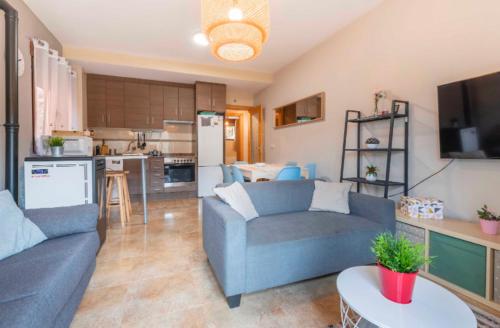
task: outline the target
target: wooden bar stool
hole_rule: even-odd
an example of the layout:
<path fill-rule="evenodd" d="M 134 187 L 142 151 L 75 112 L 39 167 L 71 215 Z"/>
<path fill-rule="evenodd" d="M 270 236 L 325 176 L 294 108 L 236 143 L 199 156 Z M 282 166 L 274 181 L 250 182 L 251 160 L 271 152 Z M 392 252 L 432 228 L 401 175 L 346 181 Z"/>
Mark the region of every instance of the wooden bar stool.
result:
<path fill-rule="evenodd" d="M 106 171 L 107 185 L 107 196 L 106 207 L 108 222 L 109 227 L 110 213 L 110 209 L 115 206 L 119 207 L 121 224 L 123 228 L 130 219 L 132 212 L 129 191 L 128 187 L 127 178 L 128 171 Z M 118 194 L 118 198 L 113 198 L 113 188 L 116 183 Z"/>

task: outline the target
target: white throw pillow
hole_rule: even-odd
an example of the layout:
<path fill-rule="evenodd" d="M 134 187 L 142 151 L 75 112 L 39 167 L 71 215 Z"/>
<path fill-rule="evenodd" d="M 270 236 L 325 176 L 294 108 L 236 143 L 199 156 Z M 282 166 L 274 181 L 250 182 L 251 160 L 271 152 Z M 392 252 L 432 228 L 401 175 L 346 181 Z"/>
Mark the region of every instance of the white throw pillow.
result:
<path fill-rule="evenodd" d="M 9 191 L 5 190 L 0 192 L 0 260 L 16 254 L 28 248 L 30 248 L 47 239 L 43 232 L 32 222 L 29 219 L 25 218 L 23 212 L 18 208 Z"/>
<path fill-rule="evenodd" d="M 319 181 L 315 180 L 315 188 L 311 205 L 309 211 L 328 211 L 337 212 L 345 214 L 350 214 L 349 203 L 349 194 L 352 184 L 350 183 L 340 183 Z"/>
<path fill-rule="evenodd" d="M 239 182 L 236 182 L 226 187 L 219 187 L 214 189 L 215 194 L 219 197 L 225 202 L 232 208 L 244 217 L 246 221 L 256 218 L 259 216 L 247 192 Z"/>

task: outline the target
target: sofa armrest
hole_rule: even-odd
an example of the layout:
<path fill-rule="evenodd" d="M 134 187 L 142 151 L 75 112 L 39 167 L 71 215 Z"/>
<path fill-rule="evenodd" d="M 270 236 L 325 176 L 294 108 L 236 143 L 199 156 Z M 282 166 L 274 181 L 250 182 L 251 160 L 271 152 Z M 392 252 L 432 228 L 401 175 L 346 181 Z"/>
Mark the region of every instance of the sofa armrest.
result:
<path fill-rule="evenodd" d="M 47 237 L 49 239 L 55 238 L 67 235 L 95 231 L 96 229 L 98 214 L 98 206 L 95 204 L 88 204 L 84 205 L 81 205 L 65 207 L 33 209 L 24 210 L 25 216 L 38 226 Z"/>
<path fill-rule="evenodd" d="M 395 231 L 395 224 L 396 220 L 395 211 L 395 202 L 391 200 L 364 194 L 350 192 L 349 199 L 349 205 L 351 214 L 357 215 L 367 219 L 382 224 L 386 230 L 393 232 Z"/>
<path fill-rule="evenodd" d="M 207 197 L 203 199 L 202 215 L 203 219 L 203 244 L 204 248 L 214 272 L 226 296 L 232 296 L 240 294 L 245 291 L 246 267 L 246 220 L 238 213 L 222 201 L 215 197 Z"/>

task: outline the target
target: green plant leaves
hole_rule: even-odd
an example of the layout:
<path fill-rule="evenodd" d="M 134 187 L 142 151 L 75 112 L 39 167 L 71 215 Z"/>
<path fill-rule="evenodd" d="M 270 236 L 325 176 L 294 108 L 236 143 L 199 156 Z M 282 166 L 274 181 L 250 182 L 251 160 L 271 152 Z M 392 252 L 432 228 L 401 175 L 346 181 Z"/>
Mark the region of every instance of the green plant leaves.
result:
<path fill-rule="evenodd" d="M 420 244 L 414 244 L 403 235 L 395 238 L 389 231 L 378 235 L 373 242 L 372 251 L 375 255 L 379 263 L 392 271 L 404 273 L 412 273 L 417 271 L 423 264 L 431 262 L 431 259 L 425 257 L 424 245 Z"/>

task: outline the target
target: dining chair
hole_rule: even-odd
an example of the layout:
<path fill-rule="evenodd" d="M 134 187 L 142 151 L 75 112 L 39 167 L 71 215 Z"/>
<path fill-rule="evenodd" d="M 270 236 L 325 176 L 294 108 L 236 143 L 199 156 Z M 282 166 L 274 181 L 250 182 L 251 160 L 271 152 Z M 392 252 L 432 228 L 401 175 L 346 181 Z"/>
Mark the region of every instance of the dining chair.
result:
<path fill-rule="evenodd" d="M 308 172 L 308 179 L 314 180 L 315 178 L 316 180 L 316 170 L 317 164 L 315 163 L 307 163 L 305 166 Z"/>
<path fill-rule="evenodd" d="M 294 161 L 290 161 L 286 162 L 285 166 L 298 166 L 298 162 Z"/>
<path fill-rule="evenodd" d="M 245 182 L 244 177 L 241 171 L 238 167 L 233 165 L 232 167 L 231 165 L 232 174 L 234 181 L 237 182 L 243 183 Z"/>
<path fill-rule="evenodd" d="M 301 178 L 301 171 L 300 167 L 294 166 L 289 166 L 282 168 L 275 179 L 281 181 L 286 180 L 300 180 Z"/>
<path fill-rule="evenodd" d="M 249 163 L 246 161 L 236 161 L 232 164 L 237 165 L 245 165 Z"/>
<path fill-rule="evenodd" d="M 224 164 L 220 164 L 221 170 L 222 168 L 223 178 L 223 183 L 232 183 L 234 182 L 234 178 L 232 173 L 231 168 Z"/>

